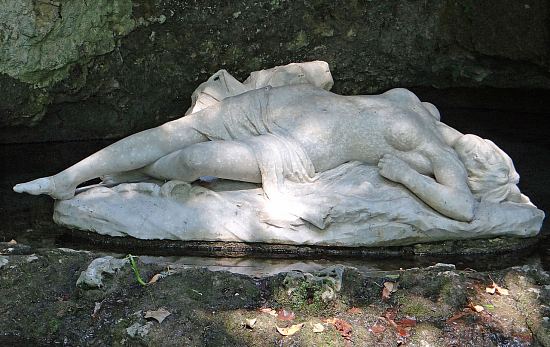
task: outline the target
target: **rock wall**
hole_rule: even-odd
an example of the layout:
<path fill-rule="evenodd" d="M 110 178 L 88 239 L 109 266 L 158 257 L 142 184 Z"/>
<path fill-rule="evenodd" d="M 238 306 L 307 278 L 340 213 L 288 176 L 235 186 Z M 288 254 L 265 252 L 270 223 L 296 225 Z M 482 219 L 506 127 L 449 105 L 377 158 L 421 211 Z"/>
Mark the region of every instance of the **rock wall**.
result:
<path fill-rule="evenodd" d="M 180 116 L 189 104 L 191 91 L 210 75 L 222 67 L 241 79 L 251 71 L 296 61 L 324 60 L 330 63 L 336 82 L 334 90 L 339 93 L 376 93 L 395 86 L 444 88 L 451 87 L 550 88 L 550 6 L 546 0 L 506 1 L 447 0 L 375 1 L 285 0 L 225 2 L 213 0 L 101 0 L 90 2 L 79 0 L 4 0 L 0 4 L 0 142 L 5 143 L 108 138 L 117 138 Z"/>

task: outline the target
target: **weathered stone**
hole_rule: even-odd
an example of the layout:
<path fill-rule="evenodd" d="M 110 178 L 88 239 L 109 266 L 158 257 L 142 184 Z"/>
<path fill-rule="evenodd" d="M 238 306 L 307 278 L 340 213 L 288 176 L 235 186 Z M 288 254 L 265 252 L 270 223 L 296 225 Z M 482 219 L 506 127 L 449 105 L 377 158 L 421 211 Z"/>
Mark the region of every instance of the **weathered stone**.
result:
<path fill-rule="evenodd" d="M 7 265 L 9 262 L 9 258 L 6 256 L 0 256 L 0 269 Z"/>
<path fill-rule="evenodd" d="M 93 288 L 99 288 L 103 286 L 103 274 L 113 274 L 129 262 L 127 258 L 121 259 L 117 259 L 110 256 L 106 256 L 100 258 L 94 259 L 88 266 L 86 270 L 82 272 L 78 279 L 76 283 L 77 286 Z"/>
<path fill-rule="evenodd" d="M 116 47 L 116 38 L 126 34 L 134 28 L 134 22 L 131 17 L 132 9 L 132 0 L 97 1 L 89 5 L 85 2 L 77 1 L 54 2 L 54 1 L 9 0 L 3 2 L 0 20 L 3 24 L 1 32 L 5 49 L 0 52 L 0 71 L 29 84 L 46 87 L 69 76 L 69 68 L 76 63 L 85 65 L 92 57 L 110 52 Z"/>
<path fill-rule="evenodd" d="M 9 1 L 2 4 L 2 46 L 7 48 L 0 55 L 0 89 L 7 93 L 0 102 L 1 125 L 35 125 L 44 114 L 45 119 L 34 129 L 19 128 L 2 130 L 2 142 L 38 141 L 120 137 L 180 115 L 189 103 L 188 96 L 198 81 L 221 68 L 232 71 L 240 79 L 249 71 L 294 61 L 322 59 L 328 61 L 337 77 L 335 92 L 347 94 L 375 93 L 396 86 L 476 87 L 480 86 L 542 88 L 550 87 L 549 56 L 548 2 L 541 0 L 524 3 L 515 1 L 495 2 L 418 0 L 414 2 L 388 1 L 382 2 L 352 1 L 345 4 L 325 0 L 307 1 L 247 1 L 236 3 L 175 1 L 122 0 L 89 4 L 87 8 L 75 1 L 38 3 Z M 18 34 L 28 32 L 30 37 Z"/>
<path fill-rule="evenodd" d="M 127 334 L 131 337 L 136 337 L 136 336 L 140 337 L 144 337 L 149 334 L 149 332 L 153 324 L 152 322 L 148 322 L 143 325 L 139 323 L 135 323 L 126 329 Z"/>

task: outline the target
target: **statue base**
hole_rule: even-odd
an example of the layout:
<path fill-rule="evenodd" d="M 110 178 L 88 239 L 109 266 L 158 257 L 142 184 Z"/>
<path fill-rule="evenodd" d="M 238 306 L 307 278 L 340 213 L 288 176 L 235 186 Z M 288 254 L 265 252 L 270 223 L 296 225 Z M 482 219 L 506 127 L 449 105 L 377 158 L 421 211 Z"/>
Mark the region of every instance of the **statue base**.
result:
<path fill-rule="evenodd" d="M 111 236 L 127 236 L 147 240 L 213 241 L 337 247 L 374 247 L 401 246 L 419 243 L 507 236 L 518 237 L 530 237 L 538 234 L 545 214 L 531 204 L 480 202 L 474 220 L 468 223 L 450 219 L 436 212 L 402 186 L 380 177 L 377 168 L 355 162 L 322 173 L 311 183 L 296 183 L 286 180 L 281 190 L 286 194 L 275 199 L 267 199 L 259 185 L 220 180 L 205 186 L 175 181 L 130 183 L 121 184 L 112 188 L 98 187 L 90 189 L 68 200 L 57 201 L 54 210 L 54 221 L 64 226 Z"/>

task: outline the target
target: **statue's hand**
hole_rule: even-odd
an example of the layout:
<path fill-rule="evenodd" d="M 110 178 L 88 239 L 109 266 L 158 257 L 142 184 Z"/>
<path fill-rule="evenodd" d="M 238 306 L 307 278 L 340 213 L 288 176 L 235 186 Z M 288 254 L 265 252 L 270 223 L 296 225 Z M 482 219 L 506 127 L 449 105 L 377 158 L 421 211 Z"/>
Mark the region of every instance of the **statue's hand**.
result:
<path fill-rule="evenodd" d="M 402 183 L 402 181 L 410 172 L 412 170 L 410 166 L 402 160 L 394 156 L 389 154 L 385 154 L 378 162 L 379 171 L 380 175 L 390 180 L 395 182 Z"/>

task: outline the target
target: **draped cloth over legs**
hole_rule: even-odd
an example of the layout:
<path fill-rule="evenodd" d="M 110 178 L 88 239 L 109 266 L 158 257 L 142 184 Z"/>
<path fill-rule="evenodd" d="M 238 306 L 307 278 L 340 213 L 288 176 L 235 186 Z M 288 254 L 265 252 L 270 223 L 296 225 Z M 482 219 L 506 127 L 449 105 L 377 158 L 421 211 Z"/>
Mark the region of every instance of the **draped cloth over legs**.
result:
<path fill-rule="evenodd" d="M 223 101 L 224 107 L 228 112 L 218 113 L 214 116 L 197 117 L 195 129 L 206 136 L 212 141 L 223 140 L 230 140 L 242 142 L 253 150 L 262 176 L 262 184 L 266 195 L 272 200 L 284 195 L 283 188 L 285 179 L 301 183 L 313 181 L 315 173 L 314 166 L 302 146 L 283 129 L 270 120 L 269 113 L 269 97 L 271 86 L 261 88 L 262 93 L 245 93 L 238 98 L 238 102 L 231 97 Z"/>

